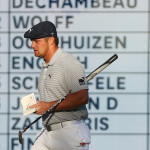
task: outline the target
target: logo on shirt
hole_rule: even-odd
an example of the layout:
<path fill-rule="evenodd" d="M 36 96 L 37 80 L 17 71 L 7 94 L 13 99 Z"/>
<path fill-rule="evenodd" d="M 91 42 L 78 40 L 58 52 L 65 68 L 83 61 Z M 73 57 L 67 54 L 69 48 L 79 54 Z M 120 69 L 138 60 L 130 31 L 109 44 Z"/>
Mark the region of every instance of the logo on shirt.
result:
<path fill-rule="evenodd" d="M 84 85 L 85 83 L 85 77 L 82 77 L 82 78 L 78 80 L 80 85 Z"/>
<path fill-rule="evenodd" d="M 49 74 L 50 79 L 51 77 L 51 75 Z"/>

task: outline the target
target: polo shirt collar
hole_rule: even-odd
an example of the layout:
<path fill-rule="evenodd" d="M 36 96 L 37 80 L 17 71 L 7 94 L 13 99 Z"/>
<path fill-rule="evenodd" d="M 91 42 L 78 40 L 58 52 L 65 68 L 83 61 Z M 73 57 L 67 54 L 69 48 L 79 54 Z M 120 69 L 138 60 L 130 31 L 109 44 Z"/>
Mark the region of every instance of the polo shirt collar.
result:
<path fill-rule="evenodd" d="M 60 47 L 54 54 L 52 58 L 51 59 L 47 65 L 44 61 L 43 64 L 43 68 L 54 65 L 55 63 L 61 55 L 62 51 Z"/>

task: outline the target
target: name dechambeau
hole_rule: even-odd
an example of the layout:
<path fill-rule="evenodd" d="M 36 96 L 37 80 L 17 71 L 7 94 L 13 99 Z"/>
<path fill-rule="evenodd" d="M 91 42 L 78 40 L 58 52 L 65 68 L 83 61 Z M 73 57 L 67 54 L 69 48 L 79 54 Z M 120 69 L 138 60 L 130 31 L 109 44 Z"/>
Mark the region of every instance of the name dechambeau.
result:
<path fill-rule="evenodd" d="M 99 8 L 97 9 L 106 8 L 115 8 L 119 7 L 124 8 L 135 8 L 137 5 L 137 0 L 66 0 L 47 0 L 43 1 L 37 0 L 13 0 L 12 3 L 12 7 L 15 8 L 37 8 L 41 9 L 50 8 L 62 8 L 60 9 L 67 8 Z"/>

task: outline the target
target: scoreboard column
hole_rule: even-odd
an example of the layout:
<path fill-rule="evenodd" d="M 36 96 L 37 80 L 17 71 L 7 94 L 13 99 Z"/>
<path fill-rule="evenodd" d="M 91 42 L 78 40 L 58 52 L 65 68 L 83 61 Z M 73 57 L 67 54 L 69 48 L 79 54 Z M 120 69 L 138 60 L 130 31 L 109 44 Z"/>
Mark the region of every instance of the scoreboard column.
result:
<path fill-rule="evenodd" d="M 9 68 L 8 61 L 9 56 L 8 53 L 9 53 L 8 46 L 9 48 L 8 36 L 9 32 L 8 34 L 9 29 L 8 28 L 8 0 L 7 0 L 3 2 L 1 0 L 0 5 L 0 123 L 0 150 L 7 149 L 8 142 L 7 144 L 8 138 L 8 125 L 7 127 L 8 121 L 8 91 L 8 66 Z"/>
<path fill-rule="evenodd" d="M 23 117 L 23 113 L 21 103 L 21 98 L 31 93 L 35 93 L 36 97 L 37 100 L 38 98 L 37 87 L 38 79 L 41 67 L 42 61 L 40 58 L 36 58 L 32 49 L 31 48 L 31 41 L 28 39 L 24 39 L 23 35 L 24 35 L 25 30 L 30 27 L 29 22 L 26 28 L 22 21 L 20 24 L 20 18 L 26 19 L 26 15 L 30 17 L 30 13 L 24 13 L 20 15 L 18 12 L 11 12 L 11 28 L 10 44 L 11 48 L 10 57 L 10 93 L 11 91 L 10 98 L 10 108 L 9 106 L 10 114 L 10 124 L 9 128 L 10 132 L 9 145 L 9 149 L 18 150 L 30 150 L 32 145 L 34 142 L 34 138 L 37 132 L 42 128 L 42 124 L 41 120 L 36 123 L 24 134 L 23 135 L 23 144 L 21 145 L 19 144 L 18 139 L 18 131 L 23 129 L 37 118 L 37 115 L 34 114 L 26 117 Z"/>

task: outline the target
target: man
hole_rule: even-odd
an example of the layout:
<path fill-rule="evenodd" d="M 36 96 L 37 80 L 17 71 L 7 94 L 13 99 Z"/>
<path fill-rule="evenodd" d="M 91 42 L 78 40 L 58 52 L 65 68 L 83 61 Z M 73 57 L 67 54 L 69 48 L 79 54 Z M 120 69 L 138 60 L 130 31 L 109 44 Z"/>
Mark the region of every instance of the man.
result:
<path fill-rule="evenodd" d="M 85 104 L 89 103 L 88 102 L 88 89 L 84 71 L 83 67 L 79 61 L 68 53 L 64 53 L 58 46 L 58 41 L 56 28 L 53 23 L 48 21 L 44 21 L 34 26 L 25 33 L 24 36 L 26 38 L 30 38 L 32 42 L 31 46 L 34 51 L 35 56 L 38 57 L 43 58 L 45 62 L 43 65 L 39 79 L 38 86 L 39 96 L 40 100 L 34 105 L 30 106 L 30 108 L 36 108 L 36 112 L 39 116 L 43 114 L 56 103 L 59 99 L 65 98 L 53 111 L 53 113 L 42 117 L 44 127 L 37 136 L 34 144 L 31 150 L 89 150 L 90 136 L 89 130 L 84 121 L 88 116 L 87 110 Z"/>

